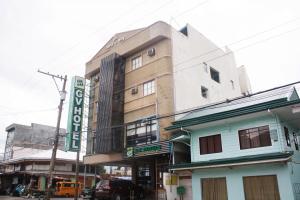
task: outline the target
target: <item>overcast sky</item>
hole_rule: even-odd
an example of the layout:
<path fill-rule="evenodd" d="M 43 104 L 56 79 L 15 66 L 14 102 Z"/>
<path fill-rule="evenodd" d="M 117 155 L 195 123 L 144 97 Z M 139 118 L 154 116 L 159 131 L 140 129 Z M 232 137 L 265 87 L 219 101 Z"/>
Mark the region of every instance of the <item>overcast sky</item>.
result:
<path fill-rule="evenodd" d="M 13 123 L 18 123 L 28 125 L 32 122 L 55 126 L 56 122 L 59 97 L 55 84 L 50 77 L 37 73 L 38 69 L 53 73 L 70 77 L 74 75 L 84 76 L 85 63 L 116 33 L 147 26 L 159 20 L 169 23 L 175 28 L 180 30 L 187 22 L 220 47 L 229 46 L 235 53 L 237 65 L 246 65 L 252 87 L 254 92 L 278 86 L 300 80 L 300 0 L 175 0 L 108 0 L 87 0 L 83 1 L 69 0 L 0 0 L 0 88 L 1 92 L 0 107 L 0 153 L 3 152 L 6 135 L 5 128 Z M 67 109 L 69 105 L 65 104 L 61 127 L 66 128 Z"/>

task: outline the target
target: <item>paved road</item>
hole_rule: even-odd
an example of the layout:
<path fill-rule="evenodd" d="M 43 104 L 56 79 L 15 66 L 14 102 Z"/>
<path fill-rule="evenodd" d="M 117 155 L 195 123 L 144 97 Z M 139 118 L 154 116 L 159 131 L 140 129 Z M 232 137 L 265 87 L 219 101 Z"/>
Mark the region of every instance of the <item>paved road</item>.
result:
<path fill-rule="evenodd" d="M 0 196 L 0 200 L 26 200 L 28 199 L 27 198 L 19 197 L 4 196 Z M 51 198 L 51 200 L 72 200 L 75 198 Z M 39 198 L 30 198 L 30 199 L 27 200 L 39 200 L 37 199 Z M 81 198 L 78 199 L 81 200 Z"/>

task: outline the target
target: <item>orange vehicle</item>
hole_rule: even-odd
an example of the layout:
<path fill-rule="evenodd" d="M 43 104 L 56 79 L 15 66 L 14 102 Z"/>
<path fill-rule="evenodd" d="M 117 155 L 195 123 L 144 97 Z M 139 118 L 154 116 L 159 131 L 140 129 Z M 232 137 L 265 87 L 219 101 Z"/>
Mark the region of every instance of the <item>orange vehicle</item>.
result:
<path fill-rule="evenodd" d="M 72 197 L 76 196 L 75 195 L 75 189 L 76 189 L 75 187 L 76 183 L 74 182 L 57 182 L 56 185 L 55 190 L 55 194 L 53 195 L 57 196 Z M 78 192 L 78 194 L 80 194 L 82 189 L 82 185 L 83 184 L 79 183 Z"/>

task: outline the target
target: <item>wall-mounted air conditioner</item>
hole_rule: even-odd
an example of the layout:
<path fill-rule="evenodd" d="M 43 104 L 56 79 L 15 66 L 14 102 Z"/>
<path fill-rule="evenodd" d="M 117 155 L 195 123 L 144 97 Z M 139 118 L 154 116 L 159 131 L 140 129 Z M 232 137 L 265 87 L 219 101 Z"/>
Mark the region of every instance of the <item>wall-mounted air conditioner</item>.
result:
<path fill-rule="evenodd" d="M 153 56 L 155 55 L 155 48 L 150 48 L 147 53 L 147 55 L 152 57 Z"/>
<path fill-rule="evenodd" d="M 138 88 L 136 87 L 131 89 L 131 94 L 133 95 L 138 93 Z"/>

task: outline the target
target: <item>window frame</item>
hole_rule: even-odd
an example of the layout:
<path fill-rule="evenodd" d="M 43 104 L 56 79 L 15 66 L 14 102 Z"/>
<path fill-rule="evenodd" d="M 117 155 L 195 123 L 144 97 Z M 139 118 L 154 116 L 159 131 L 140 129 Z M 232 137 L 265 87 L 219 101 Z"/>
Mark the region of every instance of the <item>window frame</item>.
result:
<path fill-rule="evenodd" d="M 135 57 L 131 58 L 131 69 L 134 70 L 138 69 L 138 68 L 142 67 L 143 63 L 142 65 L 143 61 L 142 63 L 142 55 L 136 55 L 138 56 L 133 56 Z"/>
<path fill-rule="evenodd" d="M 265 126 L 252 127 L 238 130 L 239 141 L 240 145 L 240 150 L 243 150 L 256 148 L 272 146 L 271 136 L 270 133 L 270 129 L 269 125 L 263 125 Z M 247 138 L 249 143 L 248 145 L 243 147 L 242 145 L 243 145 L 247 142 L 243 141 L 242 143 L 242 134 L 246 134 L 248 134 Z M 254 146 L 255 144 L 254 138 L 255 136 L 251 138 L 250 134 L 252 133 L 252 135 L 257 134 L 257 136 L 259 140 L 259 146 Z M 264 135 L 266 131 L 268 132 L 267 135 Z M 255 129 L 257 129 L 257 131 L 251 131 Z M 263 139 L 266 139 L 266 141 L 263 141 Z M 243 132 L 243 131 L 247 131 L 244 133 Z M 266 128 L 267 126 L 267 130 Z"/>
<path fill-rule="evenodd" d="M 199 137 L 199 151 L 200 155 L 212 154 L 217 153 L 221 153 L 223 152 L 222 143 L 222 139 L 221 134 L 215 134 L 207 136 Z M 217 146 L 218 144 L 216 143 L 219 143 L 219 146 Z M 213 147 L 211 146 L 212 144 L 213 146 Z M 203 146 L 206 145 L 205 147 Z M 205 143 L 207 144 L 204 144 Z"/>
<path fill-rule="evenodd" d="M 154 79 L 143 83 L 143 96 L 147 96 L 155 93 L 156 90 L 155 85 L 155 81 Z M 149 85 L 150 83 L 150 87 Z"/>
<path fill-rule="evenodd" d="M 146 121 L 141 120 L 126 124 L 125 128 L 126 146 L 127 147 L 132 147 L 147 144 L 151 144 L 158 141 L 158 130 L 159 132 L 158 121 L 155 119 L 148 119 L 150 120 Z M 138 131 L 144 128 L 144 132 L 140 132 Z"/>

